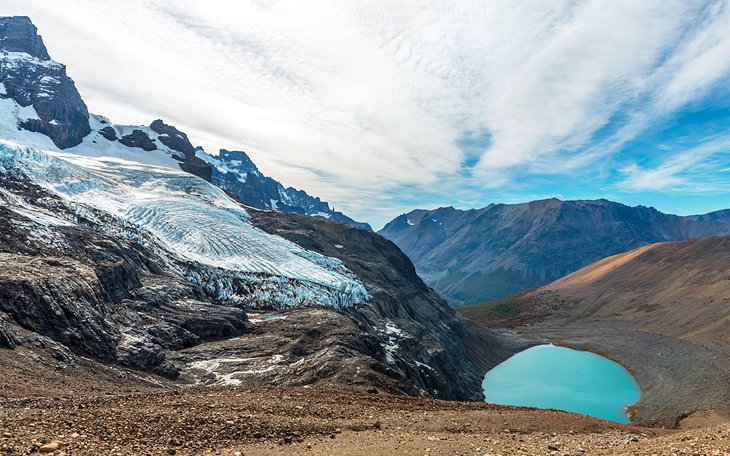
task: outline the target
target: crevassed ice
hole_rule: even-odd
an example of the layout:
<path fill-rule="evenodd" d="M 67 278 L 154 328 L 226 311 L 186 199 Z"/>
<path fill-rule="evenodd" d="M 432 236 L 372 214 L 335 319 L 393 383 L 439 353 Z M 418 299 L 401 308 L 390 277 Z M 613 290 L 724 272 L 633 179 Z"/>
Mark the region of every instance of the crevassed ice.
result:
<path fill-rule="evenodd" d="M 323 292 L 320 300 L 316 294 L 322 287 L 333 290 L 341 297 L 337 305 L 351 305 L 368 299 L 364 286 L 345 268 L 341 261 L 306 250 L 280 237 L 263 232 L 252 225 L 249 216 L 242 207 L 230 199 L 223 191 L 192 175 L 164 168 L 117 160 L 113 161 L 54 152 L 44 152 L 0 142 L 0 171 L 17 169 L 40 186 L 73 202 L 88 205 L 112 214 L 133 224 L 156 237 L 167 250 L 185 259 L 214 267 L 237 272 L 271 275 L 318 285 L 313 287 L 312 302 L 332 303 L 332 293 Z"/>

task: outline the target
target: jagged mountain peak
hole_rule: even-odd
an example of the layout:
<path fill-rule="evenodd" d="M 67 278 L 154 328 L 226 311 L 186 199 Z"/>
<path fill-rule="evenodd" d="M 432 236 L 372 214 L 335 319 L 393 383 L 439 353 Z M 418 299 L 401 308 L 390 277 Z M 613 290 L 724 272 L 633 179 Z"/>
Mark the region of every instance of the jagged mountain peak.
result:
<path fill-rule="evenodd" d="M 247 153 L 243 151 L 220 149 L 218 157 L 225 162 L 233 165 L 240 169 L 244 169 L 256 173 L 260 173 L 259 169 L 251 159 Z"/>
<path fill-rule="evenodd" d="M 0 48 L 10 52 L 22 52 L 43 60 L 50 60 L 50 57 L 44 44 L 41 36 L 37 34 L 37 29 L 28 16 L 13 16 L 11 17 L 0 17 Z"/>
<path fill-rule="evenodd" d="M 88 110 L 73 82 L 67 75 L 65 66 L 51 59 L 36 28 L 28 17 L 0 17 L 0 99 L 13 100 L 17 104 L 6 108 L 22 110 L 22 114 L 18 118 L 18 126 L 26 130 L 40 133 L 49 137 L 58 148 L 64 149 L 78 145 L 90 131 Z"/>
<path fill-rule="evenodd" d="M 274 179 L 263 174 L 250 158 L 246 152 L 221 149 L 218 155 L 214 156 L 206 153 L 202 148 L 196 148 L 196 156 L 210 165 L 212 171 L 211 182 L 247 204 L 260 209 L 273 210 L 321 217 L 340 222 L 346 223 L 363 229 L 372 230 L 368 224 L 357 222 L 330 207 L 328 203 L 310 195 L 305 191 L 285 186 Z"/>
<path fill-rule="evenodd" d="M 188 138 L 187 134 L 179 130 L 173 126 L 165 123 L 160 119 L 156 119 L 150 125 L 151 129 L 160 135 L 160 140 L 166 145 L 187 155 L 195 155 L 195 150 Z"/>

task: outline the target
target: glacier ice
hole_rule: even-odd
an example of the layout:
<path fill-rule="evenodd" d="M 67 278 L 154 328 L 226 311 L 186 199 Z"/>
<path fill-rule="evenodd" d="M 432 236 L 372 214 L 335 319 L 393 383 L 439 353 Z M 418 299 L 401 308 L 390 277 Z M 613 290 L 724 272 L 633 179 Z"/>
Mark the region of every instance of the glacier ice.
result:
<path fill-rule="evenodd" d="M 228 197 L 222 190 L 195 176 L 173 169 L 114 158 L 86 156 L 24 147 L 5 141 L 0 141 L 0 171 L 22 175 L 47 190 L 63 198 L 80 211 L 90 207 L 104 212 L 123 222 L 132 226 L 182 264 L 199 265 L 183 272 L 189 281 L 196 283 L 213 296 L 245 305 L 255 303 L 289 307 L 308 304 L 319 304 L 346 307 L 368 300 L 368 294 L 361 282 L 339 260 L 306 250 L 280 237 L 266 233 L 253 226 L 245 209 Z"/>

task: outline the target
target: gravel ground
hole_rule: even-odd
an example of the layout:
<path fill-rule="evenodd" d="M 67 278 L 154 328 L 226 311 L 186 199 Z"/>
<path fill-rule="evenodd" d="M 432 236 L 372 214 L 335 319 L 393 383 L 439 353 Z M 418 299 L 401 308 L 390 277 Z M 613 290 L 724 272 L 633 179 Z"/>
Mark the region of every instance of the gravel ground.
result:
<path fill-rule="evenodd" d="M 109 394 L 6 400 L 0 409 L 0 451 L 10 454 L 54 453 L 58 455 L 87 454 L 137 455 L 152 454 L 220 454 L 224 455 L 277 454 L 349 455 L 368 454 L 442 455 L 583 454 L 609 455 L 618 454 L 675 454 L 730 455 L 730 427 L 727 422 L 677 431 L 624 426 L 561 412 L 497 407 L 484 404 L 448 402 L 389 395 L 376 392 L 306 388 L 203 388 L 117 391 Z"/>
<path fill-rule="evenodd" d="M 626 426 L 563 412 L 493 406 L 482 403 L 460 403 L 391 395 L 378 390 L 268 387 L 248 385 L 220 387 L 151 387 L 148 379 L 83 361 L 74 369 L 58 369 L 45 354 L 29 353 L 26 349 L 0 350 L 0 371 L 4 374 L 0 397 L 0 454 L 111 455 L 196 455 L 200 454 L 243 455 L 307 454 L 316 455 L 574 455 L 659 454 L 730 455 L 730 411 L 701 412 L 688 417 L 686 429 L 674 430 Z M 45 362 L 28 362 L 35 355 Z"/>

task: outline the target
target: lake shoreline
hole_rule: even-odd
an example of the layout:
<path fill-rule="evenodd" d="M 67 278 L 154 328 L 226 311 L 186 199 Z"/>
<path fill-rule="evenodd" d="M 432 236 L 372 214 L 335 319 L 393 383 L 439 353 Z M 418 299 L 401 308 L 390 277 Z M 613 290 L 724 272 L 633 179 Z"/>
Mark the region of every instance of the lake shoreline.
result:
<path fill-rule="evenodd" d="M 730 359 L 722 353 L 694 343 L 668 336 L 627 329 L 614 322 L 567 322 L 555 320 L 549 320 L 529 326 L 518 327 L 512 330 L 501 329 L 513 339 L 521 338 L 526 346 L 549 343 L 574 349 L 592 352 L 620 364 L 635 378 L 642 392 L 640 401 L 629 409 L 629 417 L 632 424 L 674 428 L 678 426 L 682 419 L 695 411 L 715 409 L 726 406 L 730 401 Z"/>
<path fill-rule="evenodd" d="M 491 404 L 532 407 L 561 410 L 625 424 L 629 424 L 628 406 L 635 404 L 641 397 L 641 388 L 635 378 L 619 363 L 590 351 L 578 350 L 550 343 L 538 345 L 519 352 L 486 373 L 482 384 L 486 401 Z"/>

